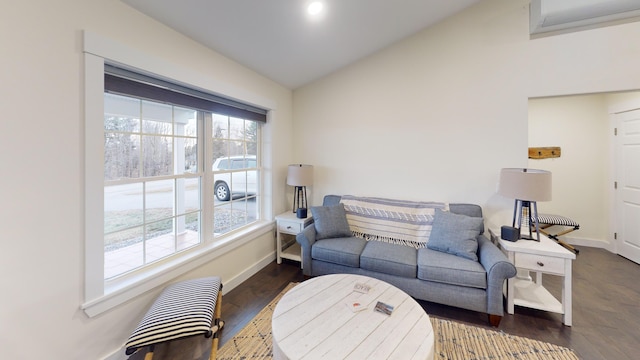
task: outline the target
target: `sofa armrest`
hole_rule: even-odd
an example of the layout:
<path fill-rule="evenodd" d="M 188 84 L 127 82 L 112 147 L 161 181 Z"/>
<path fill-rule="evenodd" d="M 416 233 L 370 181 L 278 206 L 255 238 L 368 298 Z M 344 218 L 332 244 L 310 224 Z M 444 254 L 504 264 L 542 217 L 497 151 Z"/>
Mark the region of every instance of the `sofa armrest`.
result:
<path fill-rule="evenodd" d="M 487 238 L 483 234 L 478 237 L 478 255 L 479 261 L 483 266 L 487 273 L 487 313 L 502 316 L 504 312 L 503 299 L 503 285 L 505 280 L 515 276 L 517 272 L 515 267 L 501 250 Z"/>
<path fill-rule="evenodd" d="M 312 246 L 315 242 L 316 232 L 314 224 L 311 224 L 306 227 L 301 232 L 296 235 L 296 241 L 300 244 L 302 253 L 302 258 L 303 274 L 308 276 L 312 276 L 311 263 L 311 250 Z"/>

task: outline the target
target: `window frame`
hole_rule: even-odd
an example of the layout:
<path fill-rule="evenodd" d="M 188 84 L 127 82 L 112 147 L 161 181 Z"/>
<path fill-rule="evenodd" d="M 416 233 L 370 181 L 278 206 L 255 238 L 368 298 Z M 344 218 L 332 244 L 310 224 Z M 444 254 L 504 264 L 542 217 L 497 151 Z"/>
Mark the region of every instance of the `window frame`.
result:
<path fill-rule="evenodd" d="M 104 152 L 103 148 L 104 110 L 104 79 L 105 63 L 116 64 L 138 69 L 218 94 L 225 94 L 234 99 L 268 109 L 267 119 L 272 119 L 276 104 L 270 100 L 248 93 L 179 67 L 93 33 L 85 31 L 84 36 L 84 58 L 85 162 L 85 292 L 81 307 L 89 317 L 94 317 L 200 266 L 266 234 L 272 233 L 273 222 L 269 220 L 273 217 L 272 206 L 269 200 L 264 200 L 257 204 L 262 219 L 223 238 L 207 239 L 203 236 L 203 245 L 196 251 L 184 252 L 183 256 L 175 256 L 153 264 L 143 271 L 137 271 L 122 277 L 116 282 L 109 283 L 104 280 L 103 212 L 104 208 Z M 270 172 L 262 171 L 260 185 L 263 199 L 269 199 L 272 191 L 268 185 Z M 207 187 L 205 178 L 201 196 L 213 198 L 213 189 Z M 203 216 L 202 228 L 209 227 L 204 233 L 212 233 L 213 219 L 209 221 Z M 262 157 L 262 167 L 268 167 L 271 158 Z M 205 177 L 212 177 L 211 171 L 205 171 Z M 269 143 L 263 136 L 261 144 Z M 260 148 L 259 153 L 271 153 Z M 213 213 L 203 207 L 204 213 Z"/>

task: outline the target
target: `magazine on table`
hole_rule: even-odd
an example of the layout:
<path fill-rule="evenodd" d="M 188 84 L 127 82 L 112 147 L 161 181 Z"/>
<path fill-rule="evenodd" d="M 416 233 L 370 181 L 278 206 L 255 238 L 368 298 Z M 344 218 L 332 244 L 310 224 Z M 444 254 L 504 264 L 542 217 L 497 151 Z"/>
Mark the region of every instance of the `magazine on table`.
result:
<path fill-rule="evenodd" d="M 367 309 L 367 306 L 357 300 L 352 300 L 354 301 L 346 301 L 345 304 L 352 312 L 359 312 L 363 310 Z"/>
<path fill-rule="evenodd" d="M 370 291 L 372 287 L 371 286 L 364 283 L 356 283 L 354 286 L 354 291 L 357 292 L 366 294 Z"/>
<path fill-rule="evenodd" d="M 374 310 L 382 313 L 390 316 L 393 311 L 394 307 L 388 304 L 378 301 L 374 309 Z"/>

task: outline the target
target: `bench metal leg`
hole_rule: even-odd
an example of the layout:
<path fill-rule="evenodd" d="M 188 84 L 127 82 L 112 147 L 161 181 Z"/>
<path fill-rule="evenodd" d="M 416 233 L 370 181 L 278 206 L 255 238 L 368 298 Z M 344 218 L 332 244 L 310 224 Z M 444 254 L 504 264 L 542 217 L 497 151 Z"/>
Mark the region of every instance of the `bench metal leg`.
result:
<path fill-rule="evenodd" d="M 554 225 L 553 224 L 549 224 L 545 226 L 540 228 L 539 230 L 541 233 L 554 240 L 560 245 L 573 252 L 577 255 L 580 251 L 576 248 L 560 239 L 559 240 L 559 236 L 561 236 L 571 232 L 579 229 L 579 227 L 576 227 L 565 230 L 557 234 L 551 234 L 543 229 L 545 229 Z"/>

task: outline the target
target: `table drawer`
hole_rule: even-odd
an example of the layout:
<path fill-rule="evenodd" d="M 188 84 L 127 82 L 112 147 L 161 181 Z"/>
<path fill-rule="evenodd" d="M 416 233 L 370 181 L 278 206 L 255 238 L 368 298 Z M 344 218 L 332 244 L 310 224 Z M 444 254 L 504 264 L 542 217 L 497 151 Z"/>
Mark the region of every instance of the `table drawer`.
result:
<path fill-rule="evenodd" d="M 293 234 L 297 234 L 303 230 L 303 224 L 298 222 L 292 221 L 291 221 L 282 220 L 278 221 L 278 231 L 285 233 Z"/>
<path fill-rule="evenodd" d="M 515 267 L 520 268 L 548 273 L 552 273 L 560 275 L 564 274 L 564 259 L 532 254 L 516 253 L 515 256 Z"/>

